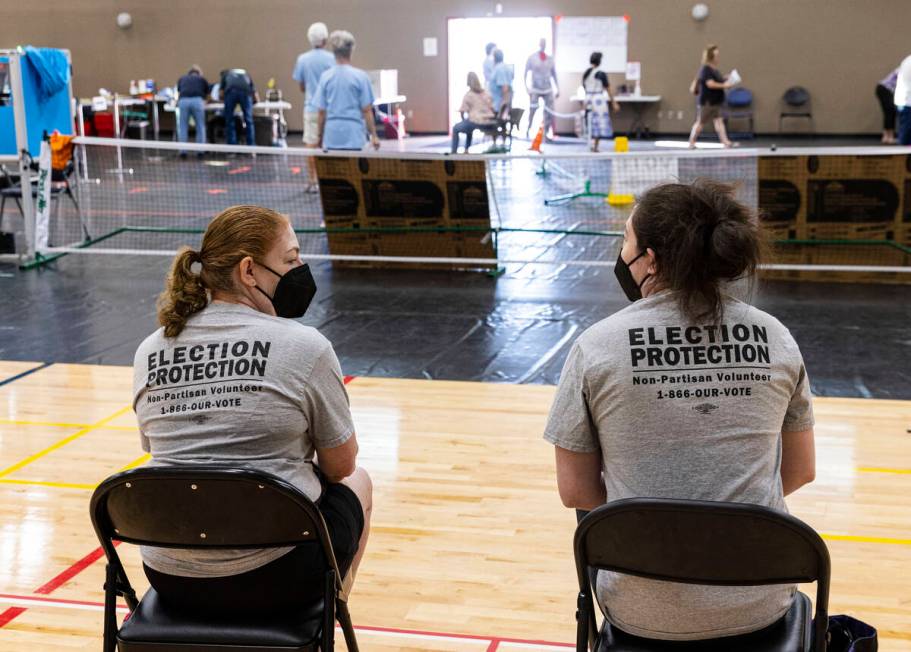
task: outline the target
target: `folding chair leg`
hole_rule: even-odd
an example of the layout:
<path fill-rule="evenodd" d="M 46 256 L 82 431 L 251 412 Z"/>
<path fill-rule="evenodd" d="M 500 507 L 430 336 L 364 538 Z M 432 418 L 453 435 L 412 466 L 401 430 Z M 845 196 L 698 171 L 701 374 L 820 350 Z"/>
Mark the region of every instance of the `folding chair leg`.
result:
<path fill-rule="evenodd" d="M 337 618 L 342 630 L 348 652 L 358 652 L 359 649 L 357 643 L 353 626 L 347 606 L 344 601 L 339 601 L 337 607 Z"/>
<path fill-rule="evenodd" d="M 334 649 L 334 637 L 336 613 L 337 592 L 335 572 L 331 569 L 326 575 L 325 579 L 324 596 L 324 608 L 322 634 L 321 652 L 332 652 Z"/>
<path fill-rule="evenodd" d="M 104 607 L 103 652 L 116 652 L 116 635 L 117 631 L 116 606 L 118 575 L 117 569 L 109 562 L 106 566 L 106 575 L 104 588 L 105 592 Z"/>

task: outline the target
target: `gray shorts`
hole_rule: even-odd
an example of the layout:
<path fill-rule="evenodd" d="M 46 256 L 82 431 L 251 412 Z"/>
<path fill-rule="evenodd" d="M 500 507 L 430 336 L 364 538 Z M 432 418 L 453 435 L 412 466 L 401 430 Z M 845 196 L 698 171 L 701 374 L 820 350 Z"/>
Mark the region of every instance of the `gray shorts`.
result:
<path fill-rule="evenodd" d="M 716 119 L 722 117 L 721 114 L 722 105 L 705 104 L 703 105 L 699 105 L 697 115 L 697 119 L 700 124 L 704 126 Z"/>
<path fill-rule="evenodd" d="M 531 107 L 539 107 L 539 100 L 543 100 L 544 105 L 549 109 L 553 110 L 554 104 L 554 93 L 541 93 L 533 91 L 529 94 L 530 104 Z"/>

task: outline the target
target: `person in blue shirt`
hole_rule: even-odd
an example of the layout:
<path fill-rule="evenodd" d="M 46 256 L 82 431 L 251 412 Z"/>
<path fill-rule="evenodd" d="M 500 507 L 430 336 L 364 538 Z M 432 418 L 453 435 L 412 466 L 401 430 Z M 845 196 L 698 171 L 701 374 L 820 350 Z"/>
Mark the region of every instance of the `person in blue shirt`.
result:
<path fill-rule="evenodd" d="M 330 35 L 328 45 L 335 57 L 336 65 L 322 73 L 313 102 L 318 109 L 319 145 L 325 149 L 340 150 L 361 150 L 366 142 L 366 132 L 370 133 L 370 141 L 374 149 L 378 149 L 380 144 L 377 135 L 373 110 L 374 97 L 369 78 L 365 72 L 351 65 L 351 58 L 355 43 L 353 35 L 347 31 L 337 30 Z"/>
<path fill-rule="evenodd" d="M 303 115 L 303 142 L 308 147 L 315 147 L 318 143 L 318 108 L 314 102 L 317 86 L 323 72 L 335 65 L 335 59 L 332 53 L 326 50 L 325 46 L 329 36 L 327 26 L 321 22 L 315 22 L 309 28 L 307 34 L 312 49 L 298 56 L 293 72 L 292 78 L 299 83 L 301 91 L 305 93 L 305 101 Z"/>
<path fill-rule="evenodd" d="M 327 26 L 321 22 L 314 22 L 308 29 L 307 36 L 312 48 L 309 52 L 303 53 L 297 58 L 292 77 L 299 83 L 301 91 L 306 95 L 303 111 L 303 142 L 305 147 L 314 148 L 319 145 L 319 110 L 315 103 L 316 90 L 322 73 L 335 65 L 335 57 L 325 47 L 329 35 Z M 318 188 L 315 161 L 315 157 L 307 157 L 308 181 L 305 185 L 305 191 L 309 193 L 318 193 Z"/>
<path fill-rule="evenodd" d="M 504 63 L 504 55 L 502 50 L 496 49 L 493 54 L 495 63 L 491 77 L 490 86 L 490 92 L 493 99 L 493 104 L 498 118 L 504 118 L 504 109 L 508 110 L 511 105 L 513 92 L 512 87 L 514 75 L 514 70 L 512 66 Z"/>
<path fill-rule="evenodd" d="M 496 43 L 490 42 L 485 47 L 485 57 L 482 70 L 483 70 L 484 82 L 485 87 L 489 92 L 491 78 L 494 66 L 493 52 L 496 48 Z"/>
<path fill-rule="evenodd" d="M 178 115 L 178 141 L 187 143 L 188 139 L 189 120 L 192 115 L 195 123 L 196 142 L 203 145 L 206 141 L 206 128 L 205 101 L 210 89 L 210 85 L 203 75 L 201 68 L 197 65 L 193 65 L 187 74 L 180 78 L 177 85 L 178 97 L 177 105 Z M 181 158 L 186 158 L 187 152 L 183 150 L 179 153 Z M 197 156 L 202 157 L 204 152 L 198 151 Z"/>

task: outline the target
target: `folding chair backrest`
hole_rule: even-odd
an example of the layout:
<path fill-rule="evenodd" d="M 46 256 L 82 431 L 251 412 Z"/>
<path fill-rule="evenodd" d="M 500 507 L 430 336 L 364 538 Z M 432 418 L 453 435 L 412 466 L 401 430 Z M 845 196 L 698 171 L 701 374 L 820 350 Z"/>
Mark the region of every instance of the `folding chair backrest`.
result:
<path fill-rule="evenodd" d="M 742 87 L 737 87 L 729 91 L 726 98 L 729 106 L 733 108 L 744 108 L 749 107 L 752 103 L 752 92 L 746 88 Z"/>
<path fill-rule="evenodd" d="M 323 520 L 314 504 L 294 487 L 272 475 L 246 470 L 211 467 L 151 467 L 128 471 L 111 477 L 98 487 L 92 497 L 91 514 L 99 538 L 107 537 L 136 544 L 186 548 L 228 547 L 232 548 L 277 547 L 317 540 L 330 555 L 331 549 Z"/>
<path fill-rule="evenodd" d="M 613 501 L 593 511 L 580 523 L 576 533 L 576 551 L 583 554 L 589 566 L 668 581 L 724 585 L 750 585 L 821 581 L 827 584 L 829 576 L 829 556 L 825 544 L 813 529 L 790 515 L 755 505 L 697 501 L 643 499 Z"/>
<path fill-rule="evenodd" d="M 757 505 L 717 502 L 640 498 L 614 501 L 592 511 L 578 524 L 574 540 L 576 567 L 580 590 L 580 600 L 585 599 L 585 621 L 580 621 L 579 641 L 584 642 L 585 630 L 595 621 L 591 601 L 589 567 L 660 580 L 700 584 L 737 586 L 817 582 L 814 630 L 817 650 L 824 650 L 828 611 L 830 564 L 828 550 L 819 535 L 810 527 L 795 517 Z"/>
<path fill-rule="evenodd" d="M 808 104 L 810 99 L 809 91 L 803 87 L 799 86 L 794 86 L 787 89 L 783 95 L 783 99 L 786 104 L 791 107 L 802 107 Z"/>

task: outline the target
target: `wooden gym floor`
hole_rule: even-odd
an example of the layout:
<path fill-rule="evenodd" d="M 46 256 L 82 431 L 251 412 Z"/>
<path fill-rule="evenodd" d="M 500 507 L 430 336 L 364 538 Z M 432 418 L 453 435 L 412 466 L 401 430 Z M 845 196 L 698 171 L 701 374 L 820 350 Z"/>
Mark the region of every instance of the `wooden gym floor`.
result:
<path fill-rule="evenodd" d="M 571 548 L 574 514 L 562 507 L 556 494 L 551 447 L 540 439 L 553 387 L 461 382 L 356 378 L 348 385 L 362 450 L 360 463 L 372 473 L 376 489 L 372 536 L 350 604 L 363 650 L 560 650 L 573 648 L 575 583 Z M 129 367 L 0 362 L 0 650 L 96 650 L 100 647 L 103 562 L 87 515 L 92 487 L 112 472 L 145 463 L 130 406 L 132 376 Z M 818 465 L 817 481 L 788 499 L 791 511 L 824 534 L 834 562 L 830 613 L 850 613 L 878 627 L 882 650 L 911 650 L 911 402 L 821 398 L 816 400 Z M 136 550 L 123 544 L 122 553 L 137 589 L 145 588 Z"/>

